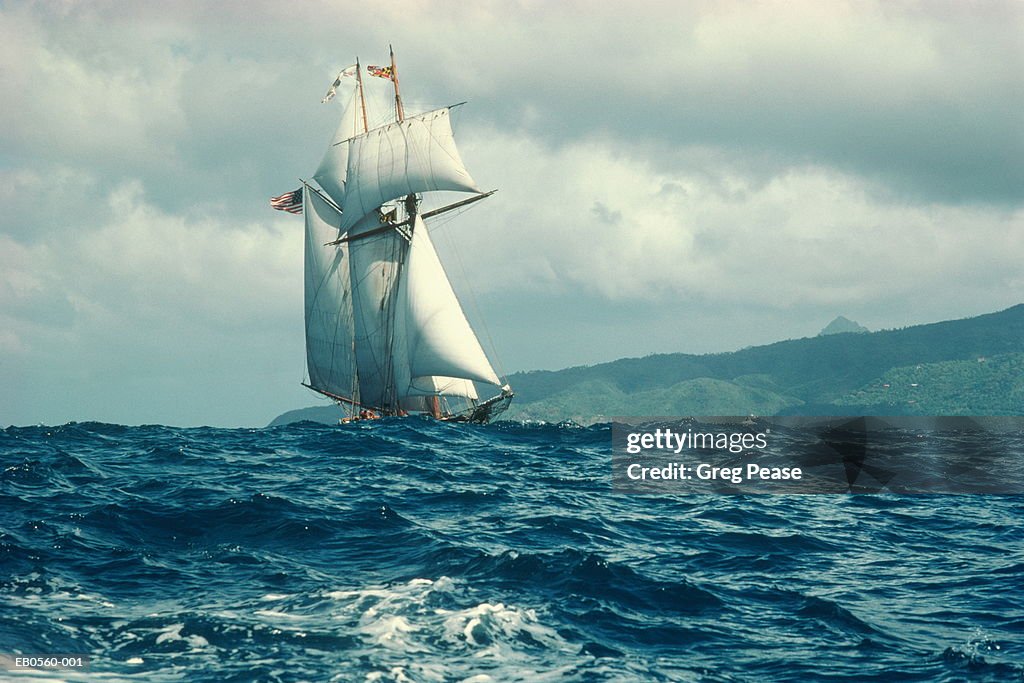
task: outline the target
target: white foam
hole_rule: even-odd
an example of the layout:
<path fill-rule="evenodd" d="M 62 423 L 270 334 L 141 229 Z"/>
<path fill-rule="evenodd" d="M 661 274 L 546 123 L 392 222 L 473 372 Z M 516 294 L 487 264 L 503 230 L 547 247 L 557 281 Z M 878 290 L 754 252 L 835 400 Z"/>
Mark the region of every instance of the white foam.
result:
<path fill-rule="evenodd" d="M 420 629 L 412 624 L 404 617 L 388 615 L 376 616 L 371 609 L 360 621 L 360 632 L 378 645 L 382 645 L 390 649 L 406 652 L 426 651 L 428 650 L 418 648 L 413 640 L 405 636 Z"/>
<path fill-rule="evenodd" d="M 156 644 L 160 644 L 164 642 L 171 642 L 183 639 L 180 633 L 185 624 L 179 623 L 177 624 L 173 624 L 163 629 L 157 637 L 155 641 Z"/>
<path fill-rule="evenodd" d="M 459 608 L 459 603 L 465 604 L 469 587 L 446 576 L 434 580 L 418 578 L 402 584 L 326 592 L 322 595 L 336 605 L 331 621 L 344 623 L 361 638 L 367 649 L 355 655 L 373 663 L 375 670 L 366 676 L 366 681 L 438 681 L 461 680 L 465 683 L 492 683 L 496 680 L 530 681 L 557 678 L 578 664 L 579 648 L 568 643 L 553 629 L 544 625 L 535 610 L 497 601 L 471 601 L 471 607 Z M 577 662 L 566 666 L 566 655 Z"/>
<path fill-rule="evenodd" d="M 186 637 L 186 642 L 190 645 L 192 650 L 200 650 L 209 647 L 209 643 L 207 639 L 200 635 L 196 634 L 193 634 Z"/>
<path fill-rule="evenodd" d="M 279 594 L 269 593 L 259 598 L 263 601 L 277 601 L 284 600 L 290 596 L 286 594 Z"/>
<path fill-rule="evenodd" d="M 300 620 L 304 618 L 302 615 L 295 614 L 278 610 L 256 610 L 253 614 L 263 617 L 267 617 L 275 619 Z"/>

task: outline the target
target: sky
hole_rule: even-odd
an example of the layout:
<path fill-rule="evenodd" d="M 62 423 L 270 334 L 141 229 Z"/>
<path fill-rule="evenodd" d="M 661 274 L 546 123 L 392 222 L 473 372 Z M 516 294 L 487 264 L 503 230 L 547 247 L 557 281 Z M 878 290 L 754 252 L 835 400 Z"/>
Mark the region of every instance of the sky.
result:
<path fill-rule="evenodd" d="M 452 117 L 462 157 L 479 185 L 500 192 L 432 231 L 442 259 L 500 372 L 549 369 L 666 352 L 712 353 L 815 334 L 838 314 L 876 330 L 983 314 L 1024 302 L 1024 4 L 1018 2 L 902 1 L 712 2 L 300 2 L 3 2 L 0 9 L 0 426 L 94 420 L 127 424 L 262 426 L 285 410 L 321 403 L 303 386 L 302 218 L 269 209 L 268 200 L 313 174 L 337 124 L 344 93 L 326 105 L 319 102 L 339 70 L 355 62 L 385 64 L 393 44 L 407 110 L 467 101 Z"/>

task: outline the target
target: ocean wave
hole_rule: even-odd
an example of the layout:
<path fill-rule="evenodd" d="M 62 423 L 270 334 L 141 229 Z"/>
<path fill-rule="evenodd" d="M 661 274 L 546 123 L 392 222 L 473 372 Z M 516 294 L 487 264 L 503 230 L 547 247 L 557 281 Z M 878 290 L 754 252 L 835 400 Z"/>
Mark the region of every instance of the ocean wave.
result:
<path fill-rule="evenodd" d="M 57 680 L 615 681 L 620 680 L 1021 680 L 1024 640 L 1020 590 L 1024 502 L 1008 496 L 627 496 L 611 490 L 609 426 L 506 422 L 485 426 L 394 419 L 341 427 L 308 423 L 265 429 L 137 427 L 91 423 L 0 429 L 0 563 L 0 638 L 11 653 L 80 652 L 92 655 L 91 673 L 49 672 Z"/>

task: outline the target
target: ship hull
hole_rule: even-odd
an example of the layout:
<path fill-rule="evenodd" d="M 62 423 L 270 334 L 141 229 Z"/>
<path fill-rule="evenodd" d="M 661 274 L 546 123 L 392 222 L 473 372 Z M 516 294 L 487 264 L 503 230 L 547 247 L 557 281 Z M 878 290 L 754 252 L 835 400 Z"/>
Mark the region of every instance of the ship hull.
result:
<path fill-rule="evenodd" d="M 507 410 L 514 395 L 511 391 L 487 400 L 467 411 L 454 415 L 441 418 L 441 421 L 450 422 L 482 424 L 486 424 Z"/>

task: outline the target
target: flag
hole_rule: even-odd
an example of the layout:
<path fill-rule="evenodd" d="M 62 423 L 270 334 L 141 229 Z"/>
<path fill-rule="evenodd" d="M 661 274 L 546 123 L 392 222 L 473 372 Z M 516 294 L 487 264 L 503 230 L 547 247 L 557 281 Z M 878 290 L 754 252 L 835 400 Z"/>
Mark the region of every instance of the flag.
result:
<path fill-rule="evenodd" d="M 368 73 L 373 76 L 394 80 L 393 68 L 390 66 L 384 67 L 367 65 L 367 69 Z"/>
<path fill-rule="evenodd" d="M 341 84 L 342 79 L 346 77 L 351 77 L 356 75 L 356 66 L 352 65 L 340 71 L 338 75 L 321 102 L 326 103 L 332 99 L 336 95 L 336 90 Z"/>
<path fill-rule="evenodd" d="M 303 210 L 302 206 L 303 202 L 303 190 L 300 188 L 295 190 L 270 199 L 270 204 L 274 209 L 284 211 L 295 214 L 302 214 Z"/>

